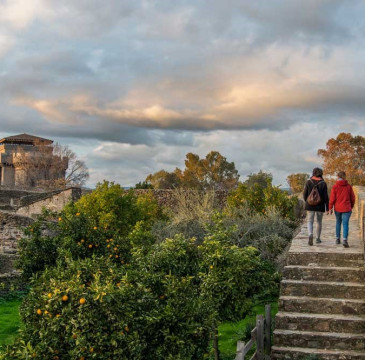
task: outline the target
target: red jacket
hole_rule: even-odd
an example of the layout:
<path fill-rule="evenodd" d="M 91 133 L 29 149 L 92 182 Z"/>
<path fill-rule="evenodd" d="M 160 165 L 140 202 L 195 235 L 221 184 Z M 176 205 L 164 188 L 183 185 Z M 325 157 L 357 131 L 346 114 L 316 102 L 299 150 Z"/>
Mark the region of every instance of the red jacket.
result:
<path fill-rule="evenodd" d="M 329 209 L 334 208 L 336 212 L 351 212 L 355 204 L 355 195 L 351 185 L 345 180 L 338 180 L 333 187 L 331 193 L 330 198 Z"/>

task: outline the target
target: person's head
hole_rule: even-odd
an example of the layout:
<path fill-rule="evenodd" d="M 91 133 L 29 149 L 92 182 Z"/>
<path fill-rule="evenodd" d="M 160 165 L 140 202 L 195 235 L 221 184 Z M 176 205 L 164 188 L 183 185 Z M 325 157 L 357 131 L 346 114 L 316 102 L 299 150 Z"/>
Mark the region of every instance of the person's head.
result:
<path fill-rule="evenodd" d="M 312 175 L 315 177 L 323 177 L 323 170 L 320 168 L 314 168 L 313 171 Z"/>
<path fill-rule="evenodd" d="M 345 180 L 346 178 L 346 173 L 343 171 L 339 171 L 337 174 L 338 178 L 341 179 Z"/>

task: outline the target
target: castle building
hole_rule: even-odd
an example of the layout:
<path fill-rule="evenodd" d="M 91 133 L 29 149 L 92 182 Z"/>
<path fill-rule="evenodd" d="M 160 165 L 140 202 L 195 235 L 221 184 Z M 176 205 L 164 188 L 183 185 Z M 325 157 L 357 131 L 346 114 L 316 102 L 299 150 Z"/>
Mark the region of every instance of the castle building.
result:
<path fill-rule="evenodd" d="M 68 160 L 54 154 L 53 141 L 48 139 L 43 138 L 27 134 L 20 134 L 13 136 L 7 137 L 0 140 L 0 186 L 11 188 L 29 188 L 37 186 L 39 182 L 65 178 L 66 170 L 68 166 Z"/>

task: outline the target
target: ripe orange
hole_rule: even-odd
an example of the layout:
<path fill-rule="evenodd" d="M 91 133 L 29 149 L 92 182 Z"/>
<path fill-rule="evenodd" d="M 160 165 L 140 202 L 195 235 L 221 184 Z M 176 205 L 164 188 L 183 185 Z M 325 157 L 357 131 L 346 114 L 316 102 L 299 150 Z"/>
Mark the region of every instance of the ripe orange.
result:
<path fill-rule="evenodd" d="M 81 298 L 79 302 L 80 302 L 81 306 L 82 305 L 86 303 L 86 299 L 85 298 Z"/>
<path fill-rule="evenodd" d="M 107 248 L 110 248 L 110 245 L 108 243 Z"/>
<path fill-rule="evenodd" d="M 117 255 L 115 255 L 115 258 L 119 258 L 119 256 Z"/>
<path fill-rule="evenodd" d="M 115 246 L 114 251 L 117 251 L 117 247 L 116 248 Z"/>
<path fill-rule="evenodd" d="M 62 219 L 60 216 L 58 219 L 61 223 Z"/>
<path fill-rule="evenodd" d="M 52 298 L 52 293 L 48 293 L 48 298 Z"/>
<path fill-rule="evenodd" d="M 88 247 L 91 249 L 93 247 L 92 243 L 91 245 L 90 243 Z"/>
<path fill-rule="evenodd" d="M 69 298 L 67 297 L 69 296 L 65 295 L 62 297 L 62 301 L 65 302 L 67 302 Z"/>
<path fill-rule="evenodd" d="M 79 211 L 77 214 L 76 212 L 76 216 L 80 216 L 80 215 Z"/>
<path fill-rule="evenodd" d="M 82 238 L 81 243 L 84 243 L 85 240 L 83 239 Z"/>
<path fill-rule="evenodd" d="M 83 357 L 80 357 L 80 360 L 85 360 L 85 357 L 81 356 Z"/>
<path fill-rule="evenodd" d="M 62 315 L 59 314 L 57 314 L 56 317 L 58 318 Z"/>
<path fill-rule="evenodd" d="M 38 309 L 37 312 L 38 315 L 42 315 L 42 310 L 40 309 Z"/>
<path fill-rule="evenodd" d="M 92 229 L 97 230 L 98 228 L 96 226 Z"/>

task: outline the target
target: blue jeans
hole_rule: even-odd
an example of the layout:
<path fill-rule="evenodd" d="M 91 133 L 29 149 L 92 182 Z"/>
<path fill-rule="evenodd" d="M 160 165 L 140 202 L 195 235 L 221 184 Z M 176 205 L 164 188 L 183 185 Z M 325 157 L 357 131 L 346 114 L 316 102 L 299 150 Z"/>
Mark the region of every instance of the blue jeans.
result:
<path fill-rule="evenodd" d="M 348 239 L 349 229 L 349 222 L 352 212 L 352 211 L 348 212 L 335 212 L 336 218 L 336 235 L 337 239 L 340 239 L 341 235 L 341 226 L 343 223 L 343 236 L 344 240 L 347 240 Z"/>

